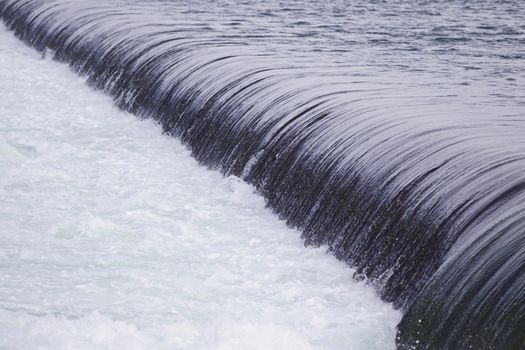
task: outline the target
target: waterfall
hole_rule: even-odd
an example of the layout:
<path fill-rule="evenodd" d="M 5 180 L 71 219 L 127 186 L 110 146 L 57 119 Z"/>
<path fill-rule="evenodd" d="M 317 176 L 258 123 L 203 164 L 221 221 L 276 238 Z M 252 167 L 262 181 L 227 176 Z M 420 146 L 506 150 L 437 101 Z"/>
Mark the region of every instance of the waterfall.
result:
<path fill-rule="evenodd" d="M 171 20 L 168 16 L 156 16 L 105 4 L 59 0 L 0 0 L 0 17 L 19 38 L 36 49 L 70 65 L 77 74 L 87 77 L 88 84 L 109 94 L 121 108 L 143 118 L 154 118 L 167 133 L 182 140 L 199 162 L 226 175 L 234 175 L 253 185 L 267 199 L 267 205 L 291 226 L 301 230 L 306 245 L 326 246 L 330 252 L 357 270 L 356 278 L 365 277 L 377 288 L 382 298 L 405 311 L 397 339 L 399 348 L 525 348 L 525 124 L 522 111 L 471 103 L 438 89 L 401 88 L 395 82 L 362 76 L 358 66 L 316 62 L 314 56 L 273 51 Z"/>

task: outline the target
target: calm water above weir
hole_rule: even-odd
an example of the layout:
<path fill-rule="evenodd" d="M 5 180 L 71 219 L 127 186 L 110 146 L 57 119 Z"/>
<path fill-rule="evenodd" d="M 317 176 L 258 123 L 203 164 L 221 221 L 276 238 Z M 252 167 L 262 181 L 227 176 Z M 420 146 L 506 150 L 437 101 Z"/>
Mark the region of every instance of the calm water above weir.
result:
<path fill-rule="evenodd" d="M 236 55 L 248 48 L 256 50 L 250 52 L 262 56 L 270 55 L 272 60 L 283 58 L 287 67 L 304 67 L 316 69 L 315 76 L 322 74 L 328 67 L 336 69 L 338 75 L 359 75 L 358 83 L 394 90 L 404 89 L 403 96 L 420 95 L 425 92 L 436 98 L 435 104 L 457 98 L 461 101 L 481 105 L 522 107 L 517 112 L 522 112 L 525 105 L 525 6 L 522 1 L 429 1 L 294 1 L 173 1 L 109 0 L 104 3 L 116 4 L 122 11 L 147 16 L 147 21 L 152 21 L 152 16 L 163 22 L 178 35 L 202 39 L 201 44 L 236 46 L 230 53 Z M 497 114 L 512 113 L 512 109 L 506 110 Z"/>
<path fill-rule="evenodd" d="M 89 85 L 112 96 L 119 107 L 140 117 L 156 119 L 166 133 L 181 140 L 201 164 L 249 182 L 288 225 L 298 229 L 307 245 L 322 245 L 357 271 L 357 276 L 367 276 L 385 301 L 393 302 L 403 313 L 396 344 L 401 348 L 470 348 L 519 349 L 525 346 L 525 8 L 521 1 L 432 2 L 400 1 L 317 2 L 191 1 L 0 0 L 0 17 L 19 38 L 45 55 L 68 63 L 74 71 L 85 77 Z"/>

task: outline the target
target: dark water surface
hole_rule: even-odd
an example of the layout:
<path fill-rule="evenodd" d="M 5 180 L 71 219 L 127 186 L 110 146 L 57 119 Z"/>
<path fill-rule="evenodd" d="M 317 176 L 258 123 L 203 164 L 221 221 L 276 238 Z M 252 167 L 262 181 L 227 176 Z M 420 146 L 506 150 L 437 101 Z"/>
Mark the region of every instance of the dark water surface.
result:
<path fill-rule="evenodd" d="M 301 228 L 306 244 L 327 245 L 332 253 L 353 266 L 379 288 L 381 296 L 406 312 L 399 328 L 398 347 L 434 348 L 519 349 L 525 346 L 525 5 L 519 1 L 430 2 L 402 1 L 263 2 L 135 1 L 0 0 L 0 17 L 23 41 L 70 63 L 73 69 L 89 77 L 89 83 L 112 95 L 119 106 L 138 115 L 157 119 L 167 132 L 182 139 L 201 163 L 252 183 L 266 198 L 269 204 L 289 225 Z"/>

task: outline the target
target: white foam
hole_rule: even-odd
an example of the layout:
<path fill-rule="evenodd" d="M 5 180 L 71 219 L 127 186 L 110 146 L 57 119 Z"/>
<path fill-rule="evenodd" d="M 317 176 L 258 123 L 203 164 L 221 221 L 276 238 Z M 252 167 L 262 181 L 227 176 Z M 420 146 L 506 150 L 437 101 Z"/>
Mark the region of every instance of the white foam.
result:
<path fill-rule="evenodd" d="M 53 62 L 21 44 L 2 26 L 0 30 L 0 328 L 0 348 L 17 349 L 364 349 L 394 349 L 395 328 L 401 314 L 378 299 L 373 290 L 351 279 L 351 270 L 321 249 L 305 248 L 298 232 L 288 228 L 265 208 L 264 200 L 237 178 L 225 178 L 198 165 L 179 141 L 161 134 L 161 129 L 150 121 L 141 121 L 116 109 L 110 98 L 90 89 L 64 65 Z"/>

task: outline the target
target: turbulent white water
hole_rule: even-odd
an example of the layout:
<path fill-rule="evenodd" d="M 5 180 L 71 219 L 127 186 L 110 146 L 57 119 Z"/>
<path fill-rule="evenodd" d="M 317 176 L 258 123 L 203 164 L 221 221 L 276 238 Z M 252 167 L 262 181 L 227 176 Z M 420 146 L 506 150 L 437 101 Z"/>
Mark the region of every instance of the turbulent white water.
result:
<path fill-rule="evenodd" d="M 264 201 L 236 178 L 226 179 L 197 165 L 188 152 L 176 139 L 161 135 L 161 129 L 150 121 L 141 121 L 116 109 L 109 98 L 91 90 L 64 65 L 53 62 L 21 44 L 2 25 L 0 34 L 0 348 L 21 349 L 372 349 L 394 348 L 395 327 L 402 315 L 378 299 L 371 288 L 352 281 L 350 269 L 320 249 L 305 248 L 298 232 L 288 228 L 264 207 Z"/>

